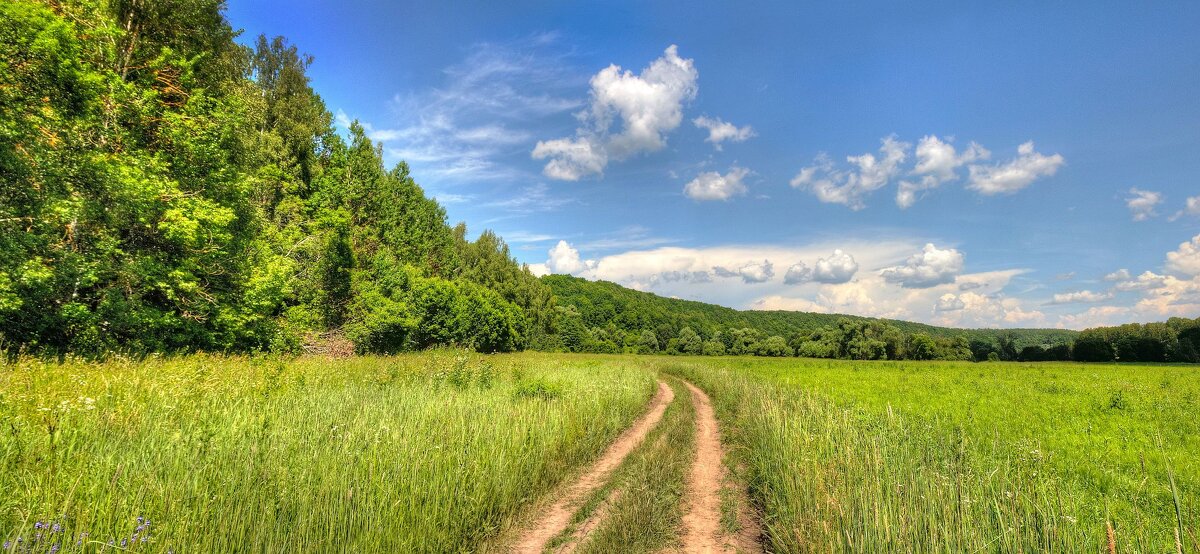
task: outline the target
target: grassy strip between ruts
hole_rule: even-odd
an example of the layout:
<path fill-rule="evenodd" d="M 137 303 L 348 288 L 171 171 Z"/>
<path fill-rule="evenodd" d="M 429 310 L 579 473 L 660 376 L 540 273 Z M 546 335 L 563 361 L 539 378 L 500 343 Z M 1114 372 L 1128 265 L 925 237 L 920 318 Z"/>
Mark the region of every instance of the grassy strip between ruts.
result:
<path fill-rule="evenodd" d="M 659 425 L 624 463 L 613 478 L 613 487 L 621 492 L 606 509 L 605 517 L 580 545 L 576 552 L 583 553 L 628 552 L 655 552 L 672 545 L 677 540 L 688 471 L 694 458 L 695 409 L 689 392 L 676 379 L 666 378 L 675 393 L 676 400 L 668 409 Z"/>
<path fill-rule="evenodd" d="M 643 409 L 655 388 L 654 373 L 641 364 L 594 360 L 479 356 L 455 351 L 385 358 L 275 360 L 200 356 L 139 362 L 48 364 L 28 359 L 0 367 L 0 533 L 7 542 L 74 549 L 77 541 L 104 549 L 107 544 L 156 551 L 302 551 L 311 550 L 437 552 L 473 550 L 539 496 L 605 448 Z"/>
<path fill-rule="evenodd" d="M 753 501 L 763 510 L 765 531 L 772 551 L 791 552 L 844 550 L 946 552 L 995 551 L 1097 551 L 1107 549 L 1106 525 L 1111 521 L 1119 550 L 1176 551 L 1176 533 L 1182 549 L 1196 548 L 1195 462 L 1185 455 L 1195 414 L 1188 416 L 1197 375 L 1192 368 L 1053 365 L 1027 367 L 960 364 L 834 364 L 813 360 L 763 362 L 728 359 L 670 366 L 674 372 L 705 388 L 717 404 L 718 415 L 740 461 L 745 464 Z M 1145 469 L 1123 468 L 1141 479 L 1141 488 L 1121 485 L 1120 478 L 1100 482 L 1087 478 L 1107 461 L 1081 457 L 1092 437 L 1074 428 L 1082 424 L 1127 448 L 1147 448 Z M 1125 403 L 1146 403 L 1139 418 L 1093 410 L 1091 402 L 1112 402 L 1122 390 Z M 1158 449 L 1131 441 L 1148 428 L 1161 434 Z M 1049 386 L 1071 396 L 1042 398 L 1038 391 Z M 1177 390 L 1159 389 L 1158 381 L 1175 383 Z M 980 387 L 987 388 L 992 398 L 977 400 Z M 891 399 L 881 406 L 872 400 Z"/>

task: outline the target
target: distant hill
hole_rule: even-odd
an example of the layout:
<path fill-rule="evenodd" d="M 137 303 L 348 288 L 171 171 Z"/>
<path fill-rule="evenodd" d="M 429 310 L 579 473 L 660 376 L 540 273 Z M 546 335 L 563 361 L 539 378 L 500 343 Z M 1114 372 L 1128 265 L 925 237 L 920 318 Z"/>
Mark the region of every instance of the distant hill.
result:
<path fill-rule="evenodd" d="M 704 334 L 731 328 L 753 328 L 765 334 L 789 337 L 797 333 L 808 332 L 827 326 L 835 326 L 839 320 L 883 321 L 908 334 L 924 333 L 934 337 L 952 338 L 957 336 L 994 342 L 1002 335 L 1010 335 L 1019 346 L 1070 344 L 1079 333 L 1073 330 L 1053 329 L 963 329 L 942 327 L 907 321 L 849 315 L 788 311 L 737 310 L 722 306 L 695 301 L 662 297 L 655 294 L 633 290 L 608 281 L 592 281 L 567 275 L 547 275 L 540 279 L 551 288 L 559 306 L 575 308 L 589 327 L 603 327 L 611 322 L 623 330 L 653 329 L 665 325 L 677 330 L 687 326 Z"/>

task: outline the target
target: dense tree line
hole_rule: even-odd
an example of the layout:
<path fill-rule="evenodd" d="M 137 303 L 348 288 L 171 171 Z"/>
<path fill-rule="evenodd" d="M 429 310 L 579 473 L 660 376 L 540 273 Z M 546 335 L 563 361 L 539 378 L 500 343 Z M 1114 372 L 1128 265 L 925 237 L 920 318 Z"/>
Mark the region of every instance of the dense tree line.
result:
<path fill-rule="evenodd" d="M 872 360 L 881 359 L 946 360 L 1021 360 L 1022 352 L 1069 350 L 1077 332 L 1051 329 L 953 329 L 903 321 L 816 313 L 777 311 L 740 311 L 712 304 L 662 297 L 601 281 L 591 281 L 564 275 L 551 275 L 541 278 L 551 287 L 558 302 L 558 343 L 548 346 L 569 351 L 661 353 L 674 354 L 792 356 Z"/>
<path fill-rule="evenodd" d="M 239 45 L 218 0 L 140 1 L 136 0 L 14 1 L 0 4 L 0 337 L 9 350 L 95 354 L 115 350 L 138 351 L 296 349 L 307 332 L 342 328 L 360 351 L 396 351 L 452 342 L 487 351 L 519 350 L 552 329 L 553 299 L 551 291 L 512 259 L 504 242 L 488 231 L 469 241 L 465 227 L 449 227 L 444 210 L 422 192 L 403 163 L 386 169 L 380 150 L 356 124 L 344 139 L 331 125 L 332 117 L 305 74 L 312 60 L 282 38 L 259 37 L 253 47 Z"/>
<path fill-rule="evenodd" d="M 622 287 L 614 283 L 590 281 L 569 276 L 552 275 L 541 278 L 551 287 L 558 302 L 558 343 L 551 346 L 565 351 L 725 355 L 799 356 L 812 358 L 1007 361 L 1055 361 L 1200 362 L 1200 319 L 1173 318 L 1164 323 L 1134 324 L 1092 329 L 1081 332 L 1050 329 L 951 329 L 909 322 L 839 315 L 774 311 L 739 311 L 715 305 L 663 297 Z"/>

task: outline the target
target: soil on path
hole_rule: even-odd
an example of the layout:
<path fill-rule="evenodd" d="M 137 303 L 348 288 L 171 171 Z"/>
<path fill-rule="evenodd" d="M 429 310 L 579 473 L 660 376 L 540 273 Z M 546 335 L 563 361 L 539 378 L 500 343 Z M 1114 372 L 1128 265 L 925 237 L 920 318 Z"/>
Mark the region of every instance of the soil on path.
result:
<path fill-rule="evenodd" d="M 664 382 L 658 381 L 658 391 L 651 401 L 648 411 L 620 436 L 588 470 L 575 481 L 557 493 L 558 499 L 539 516 L 532 526 L 519 535 L 512 551 L 522 553 L 541 553 L 552 539 L 561 533 L 569 524 L 573 514 L 583 500 L 593 491 L 605 483 L 614 469 L 638 446 L 661 419 L 668 405 L 674 398 L 674 391 Z"/>
<path fill-rule="evenodd" d="M 687 496 L 685 502 L 686 512 L 683 518 L 682 551 L 688 553 L 699 552 L 703 553 L 712 552 L 732 553 L 739 552 L 763 552 L 755 524 L 751 521 L 749 509 L 743 493 L 738 499 L 738 520 L 739 532 L 731 536 L 723 531 L 721 521 L 721 490 L 726 478 L 720 435 L 711 401 L 703 391 L 690 383 L 684 382 L 691 395 L 696 414 L 696 456 L 688 480 Z"/>

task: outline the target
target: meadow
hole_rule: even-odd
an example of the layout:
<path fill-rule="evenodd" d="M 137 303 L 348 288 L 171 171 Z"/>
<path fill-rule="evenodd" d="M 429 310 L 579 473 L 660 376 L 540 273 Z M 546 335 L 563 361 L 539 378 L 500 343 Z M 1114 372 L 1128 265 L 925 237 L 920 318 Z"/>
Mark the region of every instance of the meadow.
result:
<path fill-rule="evenodd" d="M 1167 552 L 1200 551 L 1200 370 L 1192 366 L 1048 363 L 872 362 L 727 358 L 717 362 L 698 358 L 672 371 L 708 389 L 747 469 L 746 481 L 763 514 L 765 531 L 775 551 L 884 551 L 961 552 L 976 551 Z"/>
<path fill-rule="evenodd" d="M 451 352 L 382 358 L 275 360 L 200 356 L 139 362 L 45 364 L 27 359 L 0 369 L 0 533 L 13 549 L 41 535 L 40 552 L 57 545 L 105 550 L 106 544 L 138 550 L 192 552 L 337 550 L 341 551 L 448 552 L 473 550 L 520 514 L 520 510 L 583 461 L 592 458 L 639 414 L 655 387 L 652 371 L 610 362 L 544 359 L 533 362 Z"/>
<path fill-rule="evenodd" d="M 450 350 L 390 357 L 361 357 L 340 360 L 202 356 L 60 363 L 21 359 L 0 367 L 0 532 L 9 549 L 48 552 L 55 543 L 67 550 L 230 551 L 326 550 L 444 552 L 503 551 L 505 537 L 640 416 L 661 379 L 677 392 L 661 421 L 581 508 L 554 544 L 583 552 L 660 550 L 678 545 L 696 416 L 683 384 L 690 381 L 708 393 L 716 409 L 730 473 L 736 476 L 757 516 L 765 549 L 775 552 L 874 551 L 961 552 L 975 551 L 1178 552 L 1200 550 L 1200 420 L 1200 370 L 1190 366 L 1047 363 L 872 362 L 732 357 L 672 357 L 542 354 L 484 355 Z"/>

